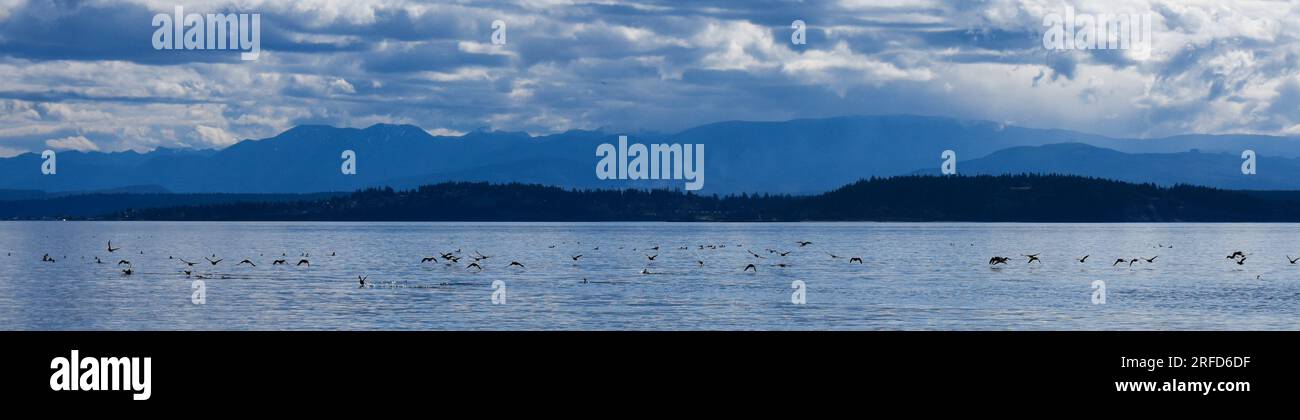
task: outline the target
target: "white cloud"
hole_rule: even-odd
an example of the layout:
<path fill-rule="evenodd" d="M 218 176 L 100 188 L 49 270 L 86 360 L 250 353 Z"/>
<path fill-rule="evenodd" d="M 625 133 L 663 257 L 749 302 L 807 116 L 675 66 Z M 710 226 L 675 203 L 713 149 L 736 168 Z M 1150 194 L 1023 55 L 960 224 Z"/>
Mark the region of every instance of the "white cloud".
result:
<path fill-rule="evenodd" d="M 219 148 L 235 144 L 238 140 L 235 136 L 220 128 L 212 127 L 201 125 L 196 125 L 193 130 L 203 142 L 207 145 Z"/>
<path fill-rule="evenodd" d="M 426 129 L 425 131 L 429 134 L 433 136 L 446 136 L 457 137 L 462 136 L 466 134 L 466 132 L 444 128 L 436 128 L 434 129 Z"/>
<path fill-rule="evenodd" d="M 85 152 L 100 150 L 99 146 L 85 137 L 79 135 L 56 139 L 50 139 L 45 141 L 45 146 L 58 150 L 73 150 Z"/>
<path fill-rule="evenodd" d="M 276 15 L 281 43 L 309 43 L 302 48 L 284 44 L 255 62 L 193 62 L 160 66 L 130 50 L 121 57 L 22 58 L 6 47 L 0 62 L 0 144 L 12 150 L 35 150 L 47 139 L 77 134 L 93 137 L 101 150 L 145 150 L 155 147 L 225 147 L 238 139 L 268 137 L 302 122 L 347 126 L 374 116 L 457 133 L 484 126 L 513 131 L 548 132 L 607 126 L 669 131 L 720 120 L 813 117 L 861 113 L 912 113 L 1007 121 L 1124 136 L 1159 136 L 1196 132 L 1296 133 L 1300 116 L 1279 92 L 1300 66 L 1300 7 L 1284 2 L 1200 0 L 990 0 L 981 2 L 928 0 L 849 0 L 765 6 L 744 2 L 702 5 L 688 2 L 568 2 L 528 1 L 511 6 L 402 0 L 204 1 L 182 1 L 188 11 L 230 6 Z M 1085 13 L 1153 13 L 1153 53 L 1148 60 L 1080 51 L 1048 54 L 1035 37 L 1045 13 L 1060 13 L 1066 3 Z M 785 13 L 808 23 L 808 46 L 792 46 L 787 23 L 770 20 Z M 25 19 L 22 0 L 0 0 L 0 23 Z M 444 57 L 392 53 L 431 43 L 455 45 Z M 509 22 L 508 45 L 490 45 L 490 21 L 499 18 Z M 175 1 L 133 0 L 112 7 L 145 4 L 149 10 L 170 10 Z M 402 59 L 378 72 L 365 65 L 382 53 Z M 21 39 L 10 33 L 0 28 L 0 39 Z M 621 4 L 628 13 L 605 13 Z"/>
<path fill-rule="evenodd" d="M 6 158 L 16 156 L 26 152 L 25 150 L 7 147 L 4 146 L 0 146 L 0 158 Z"/>

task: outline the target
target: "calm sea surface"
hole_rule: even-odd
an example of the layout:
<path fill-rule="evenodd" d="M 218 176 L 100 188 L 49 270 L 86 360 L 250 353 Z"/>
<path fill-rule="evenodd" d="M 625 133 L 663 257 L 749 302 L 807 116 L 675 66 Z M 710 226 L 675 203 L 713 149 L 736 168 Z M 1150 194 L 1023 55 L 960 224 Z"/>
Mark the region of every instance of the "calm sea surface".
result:
<path fill-rule="evenodd" d="M 0 222 L 0 330 L 245 330 L 317 329 L 328 330 L 628 329 L 1069 330 L 1300 329 L 1300 264 L 1290 264 L 1285 257 L 1300 257 L 1300 224 L 1069 224 L 825 223 L 767 224 L 583 223 L 272 223 Z M 193 282 L 204 276 L 206 304 L 192 304 Z M 794 281 L 805 283 L 806 305 L 791 303 Z M 1095 280 L 1105 281 L 1106 304 L 1092 304 Z M 993 269 L 986 262 L 994 255 L 1012 257 L 1010 264 Z M 1112 266 L 1114 260 L 1159 256 L 1154 261 Z M 1242 266 L 1224 257 L 1237 249 L 1249 255 Z M 504 304 L 493 304 L 495 281 L 504 285 Z M 480 261 L 481 271 L 465 269 L 476 253 L 491 257 Z M 459 254 L 460 261 L 447 266 L 441 253 Z M 129 260 L 135 274 L 124 276 L 122 260 Z M 358 276 L 366 276 L 373 287 L 358 288 Z M 1041 253 L 1041 265 L 1020 255 Z M 850 264 L 849 257 L 861 257 L 864 264 Z M 257 266 L 235 265 L 246 258 Z M 109 240 L 121 250 L 107 252 Z M 753 263 L 758 272 L 741 271 Z M 439 262 L 419 262 L 430 255 Z M 188 268 L 180 259 L 199 263 Z M 1084 264 L 1074 259 L 1091 254 Z M 525 267 L 506 267 L 515 260 Z M 56 261 L 41 262 L 45 253 Z"/>

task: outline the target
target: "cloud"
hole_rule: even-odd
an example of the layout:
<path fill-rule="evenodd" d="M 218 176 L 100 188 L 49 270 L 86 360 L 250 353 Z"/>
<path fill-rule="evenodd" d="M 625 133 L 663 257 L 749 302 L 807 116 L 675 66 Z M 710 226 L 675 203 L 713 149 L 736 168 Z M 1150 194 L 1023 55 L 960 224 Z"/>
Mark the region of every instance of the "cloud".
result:
<path fill-rule="evenodd" d="M 467 133 L 463 131 L 454 130 L 443 128 L 436 128 L 434 129 L 425 129 L 426 132 L 433 136 L 448 136 L 457 137 L 462 136 Z"/>
<path fill-rule="evenodd" d="M 787 119 L 875 113 L 937 115 L 1135 137 L 1156 137 L 1194 132 L 1296 134 L 1299 129 L 1300 6 L 1278 2 L 1193 0 L 1173 2 L 1155 0 L 823 1 L 508 1 L 437 3 L 409 0 L 302 1 L 200 0 L 183 2 L 187 11 L 262 13 L 262 57 L 249 63 L 223 51 L 155 51 L 150 44 L 152 14 L 171 11 L 173 4 L 147 0 L 65 2 L 0 0 L 0 123 L 0 146 L 10 151 L 37 151 L 47 140 L 89 135 L 103 151 L 146 150 L 158 147 L 221 148 L 244 138 L 265 138 L 298 124 L 351 125 L 389 120 L 459 134 L 483 127 L 537 133 L 582 129 L 674 131 L 715 121 Z M 1082 13 L 1141 13 L 1152 17 L 1152 50 L 1148 59 L 1123 51 L 1044 50 L 1042 18 L 1068 4 Z M 792 45 L 790 23 L 797 19 L 807 23 L 807 45 Z M 492 20 L 507 22 L 507 44 L 492 44 Z"/>
<path fill-rule="evenodd" d="M 45 141 L 45 146 L 58 150 L 72 150 L 85 152 L 94 151 L 99 151 L 100 149 L 98 145 L 83 136 L 70 136 L 65 138 L 55 139 L 50 139 Z"/>
<path fill-rule="evenodd" d="M 220 128 L 212 127 L 201 125 L 196 125 L 194 130 L 200 140 L 205 144 L 219 148 L 231 145 L 239 140 L 233 135 Z"/>

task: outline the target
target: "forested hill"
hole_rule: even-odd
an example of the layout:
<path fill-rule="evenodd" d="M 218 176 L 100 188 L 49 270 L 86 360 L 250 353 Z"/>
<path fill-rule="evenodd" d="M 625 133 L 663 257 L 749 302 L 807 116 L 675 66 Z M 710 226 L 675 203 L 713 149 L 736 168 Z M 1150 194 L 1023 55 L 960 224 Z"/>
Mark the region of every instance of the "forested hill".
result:
<path fill-rule="evenodd" d="M 816 196 L 705 196 L 665 190 L 573 190 L 535 185 L 471 183 L 447 183 L 423 186 L 412 190 L 370 189 L 321 199 L 267 202 L 244 202 L 145 209 L 119 212 L 101 218 L 117 220 L 347 221 L 973 221 L 1000 222 L 1300 222 L 1300 192 L 1247 192 L 1188 186 L 1163 187 L 1072 176 L 1040 175 L 1006 175 L 1002 176 L 910 176 L 862 180 Z"/>

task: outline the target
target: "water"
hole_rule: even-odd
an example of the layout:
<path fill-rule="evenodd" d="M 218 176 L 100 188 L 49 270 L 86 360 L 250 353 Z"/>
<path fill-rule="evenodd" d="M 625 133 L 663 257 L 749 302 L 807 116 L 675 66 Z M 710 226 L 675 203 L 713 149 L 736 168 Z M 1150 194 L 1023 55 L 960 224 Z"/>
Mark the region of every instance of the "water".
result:
<path fill-rule="evenodd" d="M 1300 256 L 1300 226 L 1285 224 L 963 224 L 919 223 L 676 224 L 668 223 L 164 223 L 142 222 L 0 222 L 0 328 L 7 330 L 242 330 L 321 329 L 325 330 L 622 329 L 1076 330 L 1296 329 L 1300 303 L 1300 266 L 1287 263 L 1284 255 Z M 169 256 L 198 262 L 193 273 L 206 275 L 206 305 L 191 304 L 192 279 L 181 273 L 185 265 Z M 453 266 L 418 261 L 457 249 L 466 257 Z M 806 305 L 791 304 L 792 281 L 806 282 Z M 464 269 L 476 250 L 488 256 L 479 274 Z M 1106 304 L 1093 305 L 1093 280 L 1106 282 Z M 1115 259 L 1155 256 L 1156 262 L 1111 267 Z M 505 282 L 505 305 L 492 304 L 493 281 Z M 1011 263 L 992 270 L 986 263 L 993 254 L 1012 257 Z M 1224 258 L 1235 249 L 1250 254 L 1244 266 Z M 136 274 L 124 277 L 116 262 L 128 258 Z M 1021 254 L 1040 252 L 1043 263 L 1029 265 Z M 375 288 L 358 288 L 357 275 L 366 275 Z M 214 267 L 203 259 L 214 254 L 225 260 Z M 293 266 L 306 251 L 311 266 Z M 749 263 L 758 265 L 757 274 L 740 271 Z M 120 250 L 110 255 L 105 248 L 110 239 Z M 767 248 L 791 252 L 786 258 L 767 252 Z M 234 265 L 247 257 L 258 267 Z M 526 268 L 506 268 L 510 261 L 520 261 Z M 851 256 L 862 257 L 866 264 L 849 264 Z M 717 249 L 698 249 L 701 244 L 726 245 Z M 1091 253 L 1085 265 L 1072 259 Z M 46 252 L 58 261 L 40 262 Z M 272 266 L 281 257 L 291 265 Z M 814 241 L 801 248 L 795 241 Z"/>

